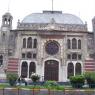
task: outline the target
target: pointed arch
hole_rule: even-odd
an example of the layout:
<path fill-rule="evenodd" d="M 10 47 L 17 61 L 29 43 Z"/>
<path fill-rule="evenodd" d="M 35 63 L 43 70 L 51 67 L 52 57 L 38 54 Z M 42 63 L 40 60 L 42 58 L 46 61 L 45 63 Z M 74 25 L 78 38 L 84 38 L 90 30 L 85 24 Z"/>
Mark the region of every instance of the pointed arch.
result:
<path fill-rule="evenodd" d="M 32 48 L 32 38 L 30 36 L 27 40 L 27 48 Z"/>
<path fill-rule="evenodd" d="M 27 77 L 28 69 L 28 65 L 26 61 L 24 61 L 23 63 L 22 61 L 21 70 L 21 76 L 22 78 L 26 78 Z"/>
<path fill-rule="evenodd" d="M 70 49 L 71 49 L 71 42 L 69 38 L 67 41 L 67 48 Z"/>
<path fill-rule="evenodd" d="M 72 49 L 77 49 L 77 41 L 74 37 L 72 40 Z"/>
<path fill-rule="evenodd" d="M 75 68 L 75 75 L 81 75 L 81 71 L 82 67 L 81 69 L 81 63 L 76 63 Z"/>
<path fill-rule="evenodd" d="M 70 78 L 70 76 L 74 76 L 74 67 L 73 63 L 68 63 L 67 72 L 67 77 Z"/>
<path fill-rule="evenodd" d="M 81 40 L 79 38 L 78 43 L 78 49 L 81 49 Z"/>
<path fill-rule="evenodd" d="M 36 71 L 36 67 L 35 62 L 30 62 L 29 69 L 29 78 L 31 76 L 32 72 L 35 73 Z"/>
<path fill-rule="evenodd" d="M 24 38 L 23 41 L 23 48 L 26 48 L 26 38 Z"/>
<path fill-rule="evenodd" d="M 4 23 L 6 26 L 7 22 L 7 18 L 4 19 Z"/>
<path fill-rule="evenodd" d="M 37 48 L 37 39 L 34 39 L 34 43 L 33 48 Z"/>

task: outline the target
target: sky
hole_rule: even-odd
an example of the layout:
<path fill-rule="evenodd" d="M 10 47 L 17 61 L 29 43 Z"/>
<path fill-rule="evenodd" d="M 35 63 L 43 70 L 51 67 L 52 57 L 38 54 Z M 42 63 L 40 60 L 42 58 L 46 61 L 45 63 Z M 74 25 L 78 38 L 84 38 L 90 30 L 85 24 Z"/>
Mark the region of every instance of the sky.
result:
<path fill-rule="evenodd" d="M 40 13 L 44 10 L 52 10 L 52 0 L 0 0 L 0 26 L 2 22 L 2 14 L 3 16 L 6 12 L 10 12 L 13 17 L 13 28 L 16 28 L 18 19 L 20 19 L 20 21 L 22 21 L 24 17 L 32 13 L 36 13 L 40 12 Z M 95 0 L 53 0 L 53 10 L 58 11 L 62 11 L 64 13 L 68 13 L 73 14 L 81 18 L 81 19 L 84 23 L 87 22 L 89 32 L 90 31 L 92 31 L 92 19 L 95 15 Z"/>

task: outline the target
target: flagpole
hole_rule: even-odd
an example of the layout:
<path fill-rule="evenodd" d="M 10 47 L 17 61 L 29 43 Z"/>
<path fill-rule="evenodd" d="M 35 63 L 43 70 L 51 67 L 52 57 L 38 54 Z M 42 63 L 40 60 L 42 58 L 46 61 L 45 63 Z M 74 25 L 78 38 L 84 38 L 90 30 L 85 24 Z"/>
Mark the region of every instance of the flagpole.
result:
<path fill-rule="evenodd" d="M 52 12 L 53 10 L 53 0 L 52 1 Z"/>
<path fill-rule="evenodd" d="M 10 10 L 10 4 L 11 0 L 9 0 L 8 3 L 8 13 Z"/>

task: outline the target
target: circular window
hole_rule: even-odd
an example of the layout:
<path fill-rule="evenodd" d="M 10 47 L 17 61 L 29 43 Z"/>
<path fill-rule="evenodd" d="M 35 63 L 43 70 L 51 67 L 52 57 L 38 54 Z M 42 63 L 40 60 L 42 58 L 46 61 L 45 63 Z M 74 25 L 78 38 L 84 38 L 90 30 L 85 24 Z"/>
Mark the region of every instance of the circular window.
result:
<path fill-rule="evenodd" d="M 54 41 L 47 43 L 45 49 L 48 54 L 53 55 L 57 53 L 58 53 L 59 49 L 58 44 Z"/>

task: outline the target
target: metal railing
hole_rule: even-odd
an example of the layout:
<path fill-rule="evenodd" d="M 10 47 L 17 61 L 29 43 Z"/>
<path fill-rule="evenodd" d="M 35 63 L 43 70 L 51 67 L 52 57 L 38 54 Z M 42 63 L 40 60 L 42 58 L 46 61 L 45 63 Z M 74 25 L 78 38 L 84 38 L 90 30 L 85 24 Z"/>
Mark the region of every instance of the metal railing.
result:
<path fill-rule="evenodd" d="M 64 91 L 59 90 L 61 91 L 56 90 L 42 89 L 28 89 L 24 88 L 26 89 L 22 88 L 24 89 L 17 88 L 19 89 L 15 88 L 3 88 L 5 89 L 0 89 L 0 95 L 65 95 L 64 92 Z"/>
<path fill-rule="evenodd" d="M 93 90 L 91 90 L 87 91 L 89 90 L 77 89 L 76 90 L 70 89 L 66 89 L 62 91 L 63 90 L 57 90 L 43 89 L 28 89 L 24 88 L 26 89 L 22 88 L 24 89 L 16 88 L 3 88 L 5 89 L 0 89 L 0 95 L 95 95 L 95 89 Z"/>

